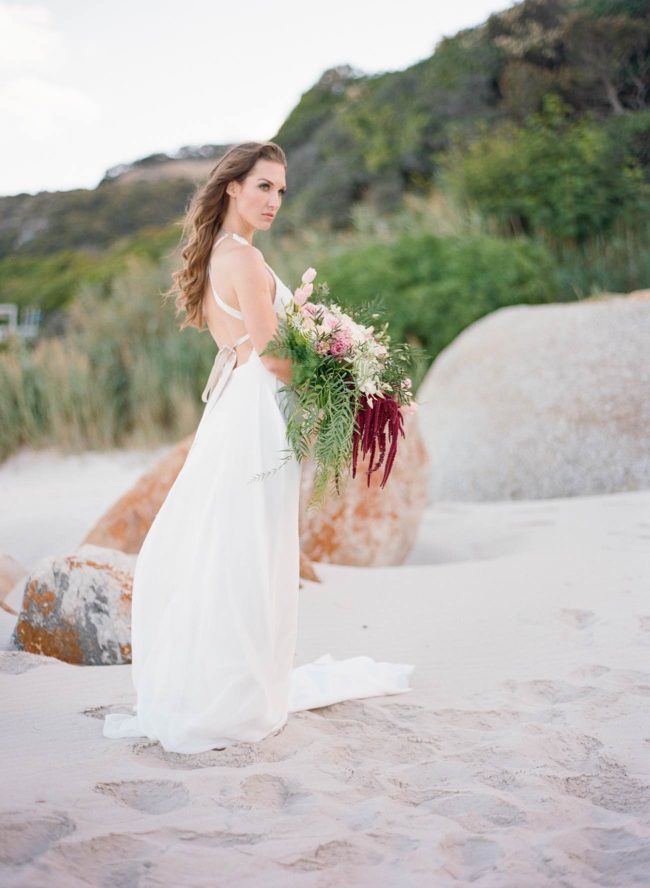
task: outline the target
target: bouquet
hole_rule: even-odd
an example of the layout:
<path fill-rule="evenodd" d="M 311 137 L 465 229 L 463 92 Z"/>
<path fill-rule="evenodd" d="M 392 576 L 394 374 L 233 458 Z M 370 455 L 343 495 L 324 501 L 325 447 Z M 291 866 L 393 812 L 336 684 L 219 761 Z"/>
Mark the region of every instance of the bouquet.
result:
<path fill-rule="evenodd" d="M 314 289 L 315 268 L 308 268 L 280 320 L 276 334 L 263 352 L 291 358 L 292 364 L 292 382 L 279 390 L 288 392 L 287 439 L 290 445 L 285 461 L 294 453 L 299 462 L 308 454 L 314 461 L 313 493 L 308 507 L 318 507 L 331 484 L 340 495 L 340 479 L 350 473 L 356 478 L 358 458 L 368 456 L 367 487 L 372 474 L 384 466 L 380 488 L 385 486 L 396 456 L 399 436 L 404 437 L 403 416 L 418 409 L 411 388 L 411 380 L 406 374 L 408 364 L 417 348 L 403 344 L 391 346 L 386 323 L 378 330 L 353 317 L 336 304 L 310 300 Z M 316 284 L 317 299 L 329 296 L 329 286 L 325 282 Z M 377 319 L 379 314 L 370 314 L 370 320 Z"/>

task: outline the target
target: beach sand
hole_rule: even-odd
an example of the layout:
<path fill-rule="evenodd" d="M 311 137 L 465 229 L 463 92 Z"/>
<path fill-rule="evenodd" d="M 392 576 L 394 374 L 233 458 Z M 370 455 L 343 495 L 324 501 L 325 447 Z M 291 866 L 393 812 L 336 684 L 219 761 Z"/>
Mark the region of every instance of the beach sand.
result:
<path fill-rule="evenodd" d="M 329 652 L 336 658 L 366 654 L 380 660 L 415 663 L 409 693 L 346 702 L 292 715 L 282 732 L 262 742 L 193 756 L 165 753 L 155 740 L 106 740 L 101 733 L 103 715 L 134 703 L 129 666 L 80 667 L 17 651 L 0 651 L 2 798 L 0 805 L 0 881 L 3 886 L 323 886 L 509 886 L 513 888 L 650 885 L 650 490 L 579 498 L 491 503 L 437 502 L 426 508 L 417 543 L 404 566 L 367 568 L 317 564 L 322 583 L 302 582 L 296 666 Z M 87 454 L 77 457 L 23 453 L 0 466 L 0 550 L 31 568 L 41 557 L 72 551 L 98 516 L 161 455 L 149 453 Z M 11 617 L 0 611 L 2 635 L 8 639 Z"/>

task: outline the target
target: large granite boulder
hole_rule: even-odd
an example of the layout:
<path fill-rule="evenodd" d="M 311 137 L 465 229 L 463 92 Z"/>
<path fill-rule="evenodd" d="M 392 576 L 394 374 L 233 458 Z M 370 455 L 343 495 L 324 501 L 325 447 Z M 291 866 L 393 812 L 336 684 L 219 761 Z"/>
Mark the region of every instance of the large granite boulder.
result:
<path fill-rule="evenodd" d="M 579 496 L 650 488 L 650 291 L 637 291 L 627 296 L 606 296 L 570 303 L 502 308 L 470 325 L 436 358 L 418 392 L 420 424 L 431 460 L 430 500 L 497 500 Z"/>
<path fill-rule="evenodd" d="M 183 439 L 169 450 L 155 465 L 152 469 L 143 474 L 132 488 L 118 499 L 90 530 L 82 542 L 133 554 L 137 554 L 154 519 L 184 463 L 192 443 L 194 434 Z"/>
<path fill-rule="evenodd" d="M 27 578 L 22 606 L 11 640 L 14 647 L 32 653 L 48 655 L 73 664 L 94 665 L 120 664 L 131 662 L 130 632 L 132 579 L 136 556 L 92 545 L 83 545 L 71 556 L 43 558 Z"/>

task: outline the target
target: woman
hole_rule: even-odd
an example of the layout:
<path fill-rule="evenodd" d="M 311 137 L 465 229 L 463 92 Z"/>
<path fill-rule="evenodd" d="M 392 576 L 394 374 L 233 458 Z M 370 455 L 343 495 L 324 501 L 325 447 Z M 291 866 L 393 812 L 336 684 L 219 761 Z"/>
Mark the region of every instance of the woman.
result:
<path fill-rule="evenodd" d="M 279 390 L 292 379 L 290 360 L 262 355 L 292 294 L 252 243 L 255 230 L 269 230 L 286 191 L 284 151 L 273 142 L 245 142 L 227 151 L 195 194 L 185 222 L 184 268 L 174 274 L 177 307 L 188 315 L 181 326 L 206 324 L 219 350 L 203 395 L 206 405 L 188 456 L 144 540 L 134 572 L 132 604 L 132 680 L 138 696 L 133 715 L 111 714 L 105 717 L 103 735 L 110 738 L 144 736 L 158 740 L 166 751 L 196 753 L 244 742 L 255 742 L 282 729 L 290 712 L 322 706 L 349 698 L 407 692 L 411 664 L 377 663 L 365 655 L 335 662 L 328 654 L 311 663 L 293 669 L 298 614 L 300 465 L 290 451 L 286 435 L 287 393 Z M 291 453 L 276 472 L 283 451 Z"/>

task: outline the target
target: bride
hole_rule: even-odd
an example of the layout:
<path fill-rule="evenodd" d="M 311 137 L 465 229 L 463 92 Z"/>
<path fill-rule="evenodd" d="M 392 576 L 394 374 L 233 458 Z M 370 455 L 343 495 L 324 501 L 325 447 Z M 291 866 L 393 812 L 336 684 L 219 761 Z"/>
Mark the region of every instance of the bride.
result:
<path fill-rule="evenodd" d="M 183 269 L 174 273 L 177 312 L 187 315 L 181 326 L 207 327 L 219 350 L 202 396 L 205 407 L 185 463 L 151 525 L 135 565 L 132 596 L 132 680 L 137 699 L 132 713 L 106 714 L 102 733 L 107 738 L 142 737 L 158 740 L 166 751 L 189 754 L 224 748 L 240 742 L 257 742 L 285 727 L 289 713 L 350 699 L 407 692 L 413 664 L 376 662 L 364 654 L 337 661 L 327 654 L 310 663 L 294 667 L 298 609 L 300 465 L 293 454 L 273 473 L 288 446 L 286 434 L 288 392 L 280 389 L 291 380 L 291 360 L 261 354 L 274 333 L 292 294 L 253 244 L 254 232 L 269 230 L 286 194 L 286 157 L 281 147 L 272 142 L 245 142 L 226 151 L 192 199 L 184 224 Z"/>

